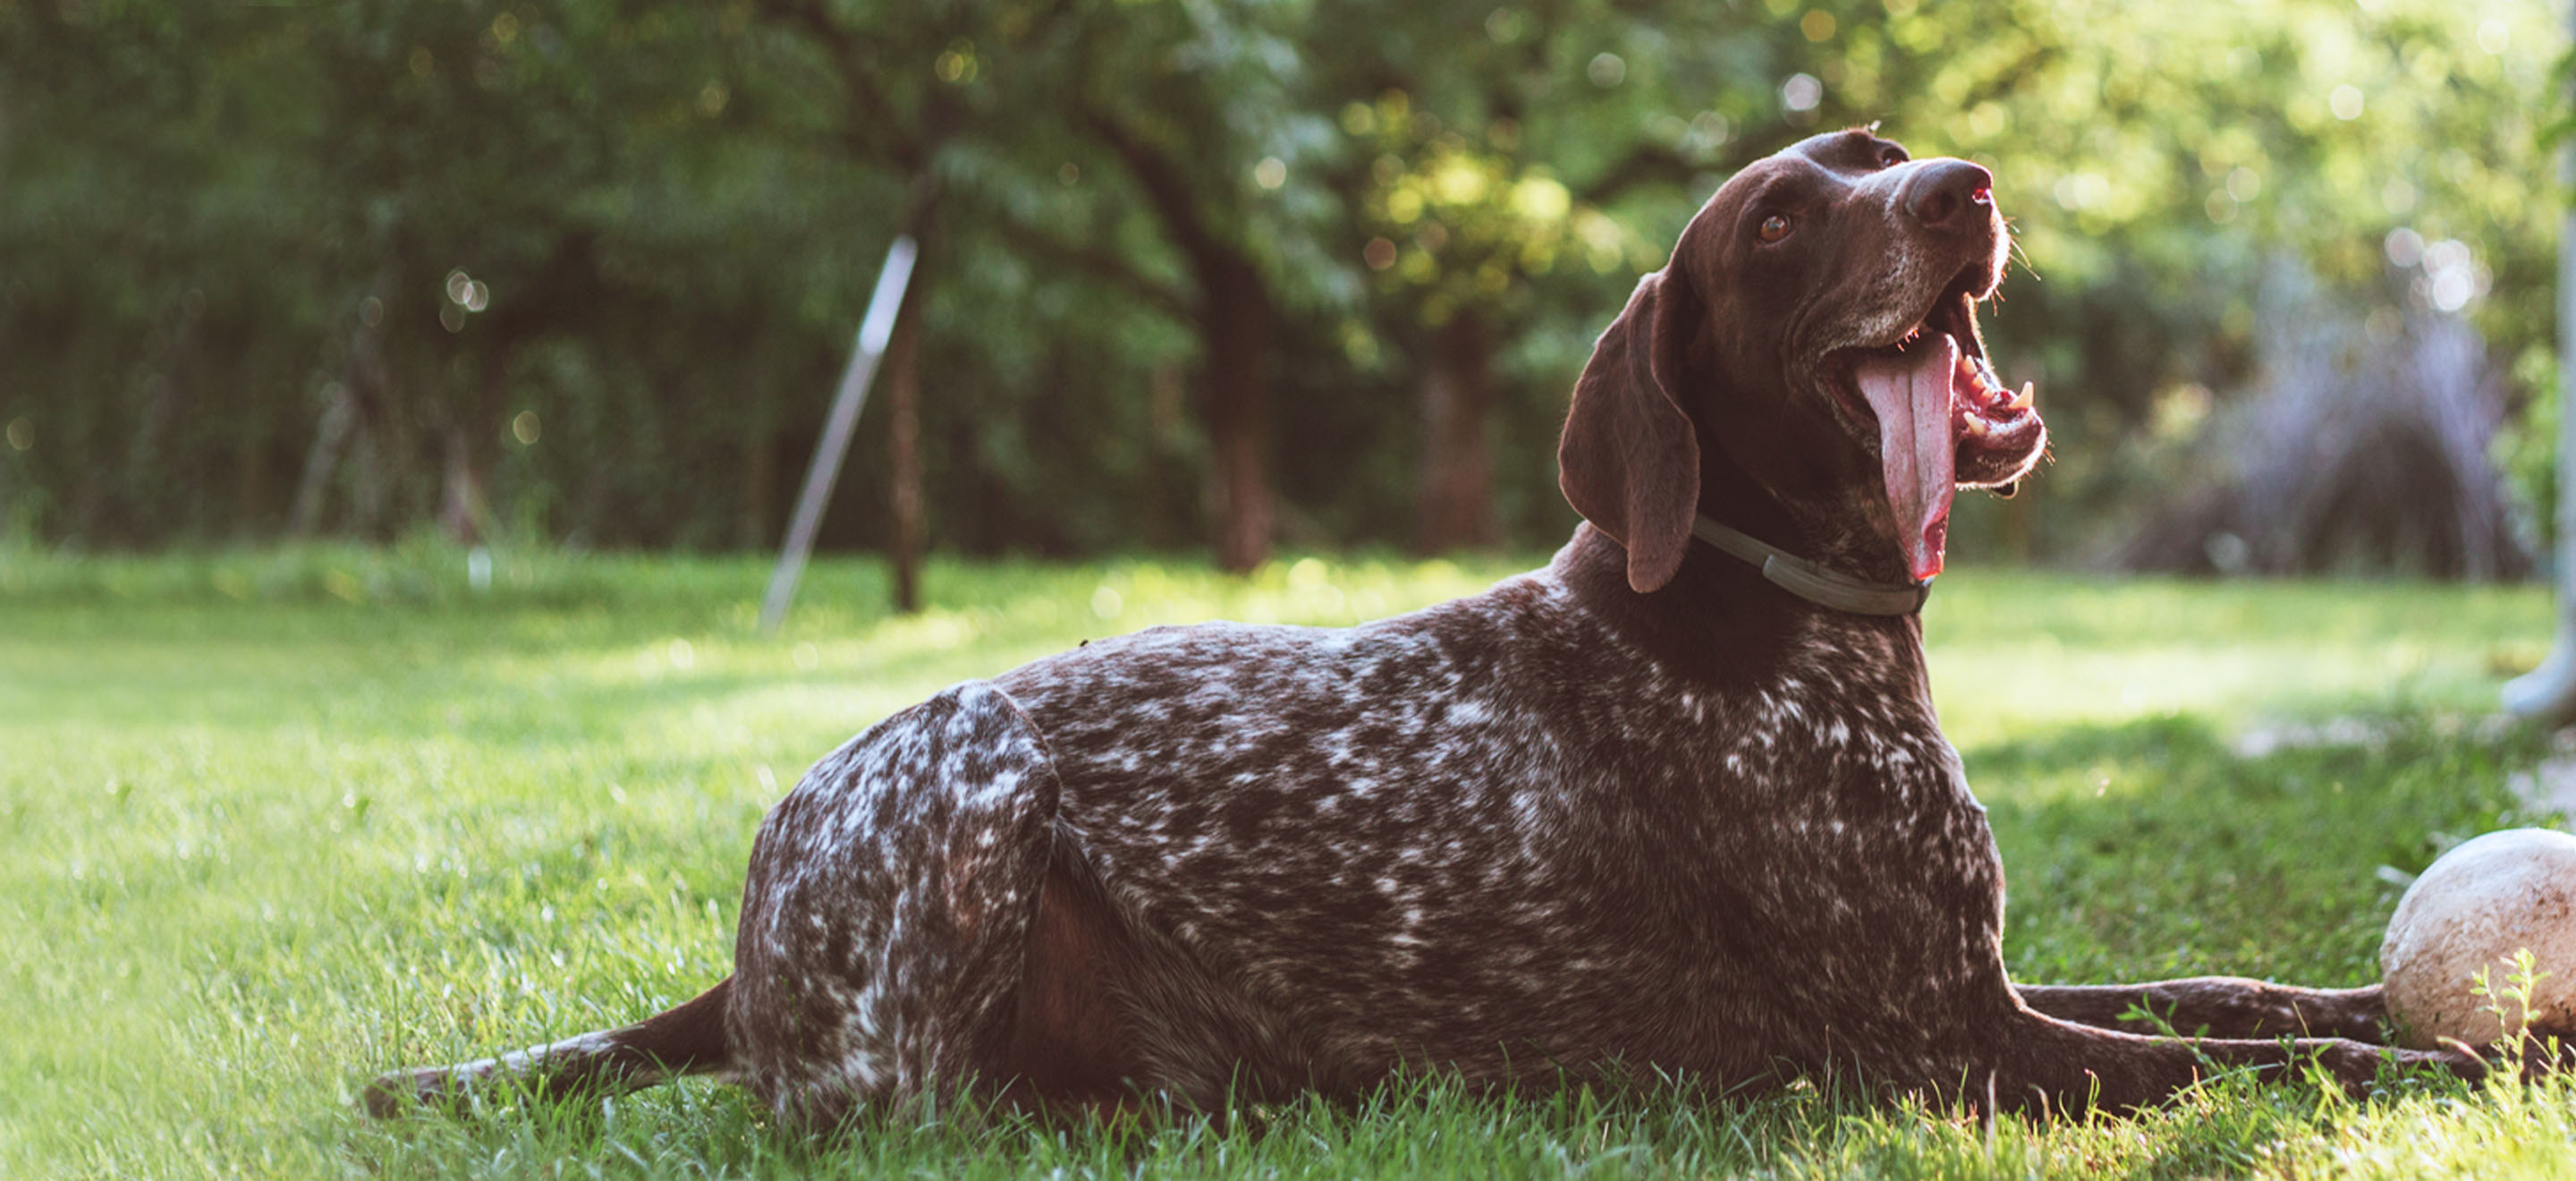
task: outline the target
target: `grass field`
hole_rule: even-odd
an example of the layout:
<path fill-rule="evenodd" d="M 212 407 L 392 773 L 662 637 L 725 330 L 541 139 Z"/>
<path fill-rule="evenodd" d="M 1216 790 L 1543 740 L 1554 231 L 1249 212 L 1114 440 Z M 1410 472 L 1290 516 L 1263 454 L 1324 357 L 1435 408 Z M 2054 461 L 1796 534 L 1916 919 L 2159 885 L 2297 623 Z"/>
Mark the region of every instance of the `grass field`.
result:
<path fill-rule="evenodd" d="M 867 723 L 948 683 L 1145 623 L 1219 617 L 1342 624 L 1471 591 L 1519 565 L 1297 560 L 1241 582 L 1160 564 L 933 566 L 927 615 L 889 618 L 877 566 L 824 562 L 785 635 L 763 639 L 751 624 L 765 569 L 752 560 L 503 555 L 488 592 L 469 590 L 460 554 L 418 546 L 147 559 L 0 557 L 0 1171 L 6 1177 L 777 1175 L 1090 1176 L 2341 1174 L 2400 1177 L 2576 1174 L 2576 1089 L 2415 1086 L 2362 1106 L 2305 1086 L 2263 1092 L 2228 1078 L 2140 1119 L 1984 1126 L 1947 1112 L 1863 1109 L 1812 1091 L 1716 1102 L 1671 1085 L 1512 1099 L 1462 1097 L 1434 1078 L 1398 1087 L 1354 1112 L 1293 1106 L 1227 1125 L 1188 1121 L 1063 1132 L 1008 1121 L 918 1120 L 824 1149 L 772 1131 L 739 1092 L 696 1081 L 603 1105 L 499 1107 L 476 1118 L 370 1125 L 350 1113 L 353 1089 L 382 1067 L 463 1058 L 631 1019 L 688 996 L 726 973 L 740 871 L 757 819 L 815 757 Z M 2548 754 L 2547 735 L 2486 720 L 2500 678 L 2537 659 L 2548 630 L 2546 593 L 2380 584 L 2178 584 L 1968 571 L 1945 577 L 1927 619 L 1941 711 L 1998 831 L 2013 888 L 2007 954 L 2023 980 L 2082 981 L 2224 971 L 2324 984 L 2368 981 L 2395 885 L 2457 837 L 2525 821 L 2506 782 Z"/>

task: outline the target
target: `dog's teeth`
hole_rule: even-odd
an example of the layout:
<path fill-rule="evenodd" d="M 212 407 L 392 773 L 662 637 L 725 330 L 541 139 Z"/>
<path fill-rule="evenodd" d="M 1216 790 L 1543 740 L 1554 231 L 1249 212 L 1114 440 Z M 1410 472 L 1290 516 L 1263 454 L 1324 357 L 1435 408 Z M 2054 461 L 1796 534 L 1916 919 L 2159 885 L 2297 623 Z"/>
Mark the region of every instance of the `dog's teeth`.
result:
<path fill-rule="evenodd" d="M 2003 408 L 2015 413 L 2032 408 L 2034 397 L 2033 383 L 2026 381 L 2015 396 Z"/>
<path fill-rule="evenodd" d="M 1964 415 L 1964 429 L 1967 434 L 1983 439 L 1990 435 L 1992 428 L 1986 417 L 1975 413 Z"/>

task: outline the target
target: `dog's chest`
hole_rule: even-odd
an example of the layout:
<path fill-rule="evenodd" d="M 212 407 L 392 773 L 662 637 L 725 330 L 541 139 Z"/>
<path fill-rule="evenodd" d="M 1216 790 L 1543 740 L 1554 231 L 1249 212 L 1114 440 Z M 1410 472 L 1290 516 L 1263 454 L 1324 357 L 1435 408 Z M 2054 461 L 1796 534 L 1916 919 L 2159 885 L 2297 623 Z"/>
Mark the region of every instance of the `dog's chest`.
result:
<path fill-rule="evenodd" d="M 1432 1045 L 1454 1060 L 1500 1034 L 1607 1051 L 1721 1034 L 1717 1026 L 1794 1020 L 1797 994 L 1753 985 L 1791 973 L 1830 993 L 1881 990 L 1873 964 L 1925 965 L 1991 947 L 1996 906 L 1992 846 L 1951 751 L 1887 653 L 1840 647 L 1821 636 L 1773 676 L 1737 692 L 1692 691 L 1566 612 L 1539 586 L 1371 635 L 1240 629 L 1177 630 L 1006 683 L 1046 733 L 1065 785 L 1065 819 L 1115 896 L 1146 925 L 1297 1019 L 1392 1051 Z"/>

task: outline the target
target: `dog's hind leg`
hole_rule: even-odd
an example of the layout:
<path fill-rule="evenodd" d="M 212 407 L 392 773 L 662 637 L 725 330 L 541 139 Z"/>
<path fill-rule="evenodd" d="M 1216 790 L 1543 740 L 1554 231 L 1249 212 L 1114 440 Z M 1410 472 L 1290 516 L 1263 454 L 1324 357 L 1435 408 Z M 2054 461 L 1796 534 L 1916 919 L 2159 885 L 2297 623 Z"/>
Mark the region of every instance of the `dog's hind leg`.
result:
<path fill-rule="evenodd" d="M 1033 927 L 1054 847 L 1059 782 L 1040 733 L 1012 700 L 988 683 L 968 682 L 890 718 L 818 763 L 764 822 L 754 847 L 737 938 L 736 971 L 726 1022 L 735 1075 L 778 1111 L 811 1124 L 830 1124 L 868 1102 L 949 1096 L 973 1078 L 1000 1084 Z"/>
<path fill-rule="evenodd" d="M 2083 1025 L 2146 1034 L 2165 1032 L 2229 1039 L 2293 1038 L 2341 1038 L 2373 1043 L 2385 1041 L 2385 1006 L 2379 985 L 2347 989 L 2302 988 L 2234 977 L 2202 977 L 2150 983 L 2076 986 L 2015 986 L 2025 1005 L 2038 1013 Z"/>
<path fill-rule="evenodd" d="M 628 1027 L 586 1034 L 497 1057 L 452 1066 L 409 1069 L 378 1076 L 363 1092 L 361 1102 L 370 1115 L 385 1119 L 420 1104 L 487 1092 L 497 1084 L 514 1084 L 548 1097 L 620 1093 L 658 1084 L 682 1075 L 724 1070 L 729 1060 L 724 1021 L 732 982 L 728 979 L 685 1003 Z"/>

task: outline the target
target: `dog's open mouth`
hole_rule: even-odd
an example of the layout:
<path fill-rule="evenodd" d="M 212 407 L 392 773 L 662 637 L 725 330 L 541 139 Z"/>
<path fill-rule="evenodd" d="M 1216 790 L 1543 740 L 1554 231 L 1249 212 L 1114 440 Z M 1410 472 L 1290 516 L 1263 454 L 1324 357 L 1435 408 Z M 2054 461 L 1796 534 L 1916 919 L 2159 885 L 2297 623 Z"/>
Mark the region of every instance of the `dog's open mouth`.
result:
<path fill-rule="evenodd" d="M 1882 346 L 1838 351 L 1826 368 L 1837 395 L 1864 404 L 1878 425 L 1886 491 L 1911 575 L 1920 581 L 1942 570 L 1949 514 L 1956 487 L 1996 487 L 2019 479 L 2038 458 L 2046 437 L 2027 382 L 2018 392 L 2005 390 L 1984 353 L 1974 314 L 1980 283 L 1973 267 L 1943 291 L 1923 317 L 1897 340 Z"/>

